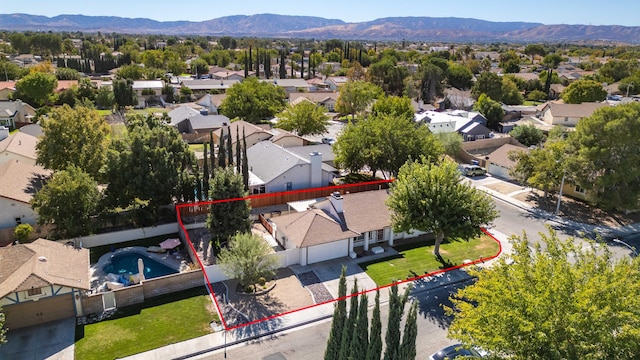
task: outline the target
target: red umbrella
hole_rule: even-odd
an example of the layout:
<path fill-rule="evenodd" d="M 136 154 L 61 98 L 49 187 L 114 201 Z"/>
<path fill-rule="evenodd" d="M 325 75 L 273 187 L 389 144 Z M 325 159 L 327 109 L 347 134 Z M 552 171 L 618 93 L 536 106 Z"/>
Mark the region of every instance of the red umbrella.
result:
<path fill-rule="evenodd" d="M 181 243 L 180 239 L 176 238 L 170 238 L 160 243 L 160 247 L 163 249 L 172 249 L 176 247 L 181 244 Z"/>

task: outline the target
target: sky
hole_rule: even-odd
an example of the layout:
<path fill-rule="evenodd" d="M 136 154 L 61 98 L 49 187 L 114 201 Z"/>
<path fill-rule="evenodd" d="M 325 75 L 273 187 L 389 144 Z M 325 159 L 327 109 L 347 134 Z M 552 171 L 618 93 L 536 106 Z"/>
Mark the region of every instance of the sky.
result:
<path fill-rule="evenodd" d="M 0 0 L 0 14 L 20 13 L 49 16 L 68 14 L 115 16 L 134 18 L 140 17 L 163 21 L 187 20 L 192 21 L 202 21 L 230 15 L 250 15 L 264 13 L 315 16 L 352 22 L 366 21 L 384 17 L 405 16 L 452 17 L 473 18 L 492 21 L 522 21 L 549 24 L 618 25 L 631 26 L 640 26 L 640 0 L 630 0 L 604 1 L 600 0 L 536 0 L 532 1 L 512 0 L 456 0 L 450 1 L 434 0 L 320 0 L 311 2 L 286 0 L 196 1 L 183 2 L 172 0 L 111 0 L 107 1 L 85 0 Z"/>

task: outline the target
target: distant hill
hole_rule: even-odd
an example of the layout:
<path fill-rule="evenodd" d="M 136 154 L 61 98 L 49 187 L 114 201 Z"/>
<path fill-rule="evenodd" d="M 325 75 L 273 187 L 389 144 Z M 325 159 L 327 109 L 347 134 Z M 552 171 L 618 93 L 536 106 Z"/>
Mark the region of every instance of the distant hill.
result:
<path fill-rule="evenodd" d="M 20 31 L 61 31 L 104 32 L 176 35 L 214 35 L 329 39 L 329 38 L 375 40 L 444 41 L 450 42 L 493 41 L 515 42 L 572 41 L 608 41 L 634 43 L 640 43 L 640 27 L 575 25 L 546 25 L 538 23 L 518 22 L 495 22 L 473 19 L 449 17 L 445 18 L 421 17 L 391 17 L 356 23 L 348 23 L 341 20 L 306 16 L 291 16 L 268 14 L 228 16 L 199 22 L 185 21 L 162 22 L 143 18 L 128 18 L 105 16 L 63 15 L 48 17 L 24 14 L 0 14 L 0 29 Z"/>

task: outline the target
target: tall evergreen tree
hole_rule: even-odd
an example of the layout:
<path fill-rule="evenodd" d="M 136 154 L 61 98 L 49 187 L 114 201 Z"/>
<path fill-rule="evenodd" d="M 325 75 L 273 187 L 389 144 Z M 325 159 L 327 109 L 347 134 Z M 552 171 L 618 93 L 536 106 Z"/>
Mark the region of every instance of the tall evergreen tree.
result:
<path fill-rule="evenodd" d="M 227 159 L 225 147 L 224 128 L 222 128 L 221 131 L 219 141 L 218 162 L 218 167 L 222 169 L 226 168 L 226 161 Z"/>
<path fill-rule="evenodd" d="M 345 323 L 342 335 L 339 358 L 339 360 L 348 360 L 351 352 L 351 342 L 353 335 L 355 331 L 355 326 L 358 314 L 358 294 L 357 279 L 356 277 L 351 293 L 348 316 L 345 320 Z"/>
<path fill-rule="evenodd" d="M 228 158 L 227 161 L 227 166 L 230 167 L 232 166 L 234 161 L 233 156 L 232 137 L 230 129 L 231 129 L 229 126 L 228 132 L 226 149 Z"/>
<path fill-rule="evenodd" d="M 285 52 L 283 48 L 280 53 L 281 59 L 280 57 L 279 72 L 279 78 L 282 79 L 286 79 L 286 75 L 285 58 Z"/>
<path fill-rule="evenodd" d="M 249 56 L 248 61 L 249 67 L 249 71 L 252 71 L 253 62 L 252 59 L 252 48 L 250 45 L 249 50 Z"/>
<path fill-rule="evenodd" d="M 260 52 L 259 47 L 256 51 L 256 57 L 255 61 L 256 67 L 256 77 L 259 78 L 260 78 L 260 66 L 259 68 L 260 62 Z"/>
<path fill-rule="evenodd" d="M 301 61 L 301 79 L 304 79 L 304 50 L 301 50 L 301 56 L 302 54 Z"/>
<path fill-rule="evenodd" d="M 399 359 L 404 360 L 414 360 L 417 354 L 416 351 L 417 327 L 417 301 L 413 301 L 410 307 L 409 313 L 406 320 L 405 325 L 402 341 L 402 345 L 400 349 L 400 355 Z"/>
<path fill-rule="evenodd" d="M 348 359 L 351 360 L 356 360 L 363 359 L 366 357 L 368 345 L 369 326 L 368 321 L 368 298 L 366 294 L 362 294 L 360 297 L 360 303 L 358 306 L 358 312 L 351 341 L 350 352 Z"/>
<path fill-rule="evenodd" d="M 208 198 L 209 190 L 209 175 L 210 177 L 209 168 L 208 154 L 207 142 L 204 142 L 203 145 L 204 149 L 203 150 L 203 155 L 204 157 L 203 162 L 203 166 L 202 189 L 202 196 L 201 200 L 204 200 Z"/>
<path fill-rule="evenodd" d="M 371 329 L 369 337 L 369 341 L 366 353 L 366 360 L 380 360 L 381 355 L 382 351 L 382 342 L 381 333 L 382 331 L 380 315 L 380 294 L 379 289 L 376 292 L 374 310 L 373 308 L 371 323 Z"/>
<path fill-rule="evenodd" d="M 347 290 L 346 279 L 346 266 L 342 267 L 341 275 L 339 280 L 338 295 L 334 311 L 331 331 L 329 337 L 324 357 L 325 360 L 336 360 L 339 358 L 342 335 L 344 329 L 345 321 L 347 315 L 346 310 L 346 294 Z"/>
<path fill-rule="evenodd" d="M 249 189 L 249 169 L 247 151 L 246 138 L 244 128 L 243 129 L 243 144 L 242 148 L 243 153 L 242 164 L 242 171 L 245 189 L 247 192 Z"/>
<path fill-rule="evenodd" d="M 245 79 L 248 78 L 249 74 L 249 61 L 246 49 L 245 51 L 244 68 L 244 77 Z"/>
<path fill-rule="evenodd" d="M 200 179 L 199 172 L 195 170 L 196 193 L 195 198 L 196 201 L 200 201 L 203 200 L 204 197 L 203 192 L 203 185 Z"/>
<path fill-rule="evenodd" d="M 404 306 L 408 297 L 408 290 L 403 296 L 399 295 L 397 285 L 394 284 L 391 288 L 390 292 L 389 307 L 389 314 L 387 330 L 385 338 L 386 347 L 384 356 L 384 360 L 400 360 L 400 324 L 404 310 Z"/>
<path fill-rule="evenodd" d="M 241 150 L 241 145 L 239 137 L 239 131 L 237 131 L 236 134 L 236 171 L 239 175 L 241 172 L 241 155 L 242 157 Z"/>
<path fill-rule="evenodd" d="M 210 179 L 212 179 L 215 175 L 216 159 L 215 155 L 215 151 L 213 137 L 213 131 L 210 131 L 209 146 L 211 154 L 210 155 Z M 207 194 L 207 199 L 208 197 L 208 192 Z"/>

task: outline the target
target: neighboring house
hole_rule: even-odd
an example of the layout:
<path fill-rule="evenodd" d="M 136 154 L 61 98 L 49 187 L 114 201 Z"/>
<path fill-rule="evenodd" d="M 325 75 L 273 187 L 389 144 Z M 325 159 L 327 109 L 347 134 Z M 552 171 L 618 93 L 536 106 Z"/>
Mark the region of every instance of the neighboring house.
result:
<path fill-rule="evenodd" d="M 593 103 L 569 104 L 550 102 L 540 105 L 538 113 L 539 118 L 549 125 L 561 125 L 569 127 L 575 127 L 579 121 L 583 118 L 591 116 L 597 109 L 609 106 L 607 103 Z"/>
<path fill-rule="evenodd" d="M 552 84 L 550 85 L 549 94 L 549 98 L 552 99 L 559 99 L 561 95 L 561 93 L 565 90 L 565 86 L 561 84 Z"/>
<path fill-rule="evenodd" d="M 464 141 L 474 141 L 491 137 L 491 131 L 486 127 L 487 121 L 480 113 L 456 110 L 451 112 L 445 112 L 425 111 L 417 116 L 417 120 L 426 123 L 430 131 L 435 134 L 437 133 L 456 132 L 462 135 Z"/>
<path fill-rule="evenodd" d="M 219 91 L 224 92 L 232 86 L 240 82 L 240 80 L 211 79 L 197 80 L 190 79 L 188 80 L 182 80 L 181 85 L 190 89 L 195 93 L 202 93 L 212 91 Z"/>
<path fill-rule="evenodd" d="M 310 91 L 311 86 L 308 82 L 303 79 L 269 79 L 261 81 L 271 82 L 275 85 L 280 87 L 284 89 L 286 93 L 290 93 L 304 91 Z"/>
<path fill-rule="evenodd" d="M 305 99 L 309 100 L 319 106 L 323 106 L 327 112 L 334 112 L 338 96 L 338 93 L 334 92 L 294 92 L 289 94 L 289 102 L 294 105 Z"/>
<path fill-rule="evenodd" d="M 524 72 L 520 72 L 518 73 L 513 73 L 512 75 L 516 77 L 525 81 L 530 81 L 539 80 L 539 73 Z"/>
<path fill-rule="evenodd" d="M 326 144 L 315 144 L 317 145 L 295 146 L 291 147 L 287 147 L 287 150 L 298 156 L 302 157 L 306 157 L 311 153 L 317 152 L 321 154 L 323 163 L 337 169 L 335 162 L 335 156 L 332 145 Z"/>
<path fill-rule="evenodd" d="M 206 115 L 198 114 L 178 124 L 178 128 L 181 132 L 204 134 L 208 135 L 210 131 L 214 131 L 219 129 L 224 126 L 228 126 L 230 122 L 229 118 L 223 115 Z M 181 131 L 184 125 L 186 125 L 185 131 Z"/>
<path fill-rule="evenodd" d="M 313 92 L 320 90 L 328 90 L 328 86 L 323 79 L 318 77 L 315 77 L 310 79 L 306 80 L 309 85 L 311 86 L 310 91 Z"/>
<path fill-rule="evenodd" d="M 202 107 L 206 108 L 209 114 L 218 114 L 222 101 L 226 98 L 227 94 L 206 94 L 196 102 L 196 105 L 202 106 Z"/>
<path fill-rule="evenodd" d="M 300 266 L 348 256 L 353 258 L 357 256 L 355 248 L 360 247 L 366 251 L 383 244 L 394 245 L 394 240 L 413 237 L 423 233 L 415 231 L 410 234 L 404 233 L 394 234 L 391 227 L 391 215 L 385 203 L 389 195 L 389 190 L 378 190 L 347 194 L 334 193 L 325 200 L 313 204 L 305 211 L 270 218 L 274 225 L 275 238 L 284 249 L 299 249 Z"/>
<path fill-rule="evenodd" d="M 231 80 L 235 80 L 240 81 L 244 80 L 244 71 L 237 71 L 223 70 L 225 71 L 220 71 L 212 73 L 210 73 L 210 76 L 214 79 Z M 255 75 L 255 71 L 249 71 L 248 74 L 250 77 Z"/>
<path fill-rule="evenodd" d="M 330 90 L 335 91 L 336 91 L 349 80 L 349 78 L 345 76 L 331 76 L 326 78 L 325 82 L 328 86 Z"/>
<path fill-rule="evenodd" d="M 143 96 L 161 96 L 164 85 L 163 81 L 159 80 L 138 80 L 134 81 L 132 87 L 134 91 L 139 98 Z"/>
<path fill-rule="evenodd" d="M 0 126 L 4 126 L 13 129 L 16 127 L 16 123 L 28 123 L 35 116 L 36 110 L 30 105 L 19 100 L 13 101 L 0 101 Z"/>
<path fill-rule="evenodd" d="M 471 95 L 471 90 L 461 90 L 454 88 L 449 88 L 445 90 L 445 94 L 446 100 L 449 102 L 451 109 L 471 110 L 476 102 Z M 445 110 L 446 101 L 440 101 L 439 104 L 439 110 Z"/>
<path fill-rule="evenodd" d="M 250 184 L 250 190 L 252 194 L 278 192 L 328 186 L 337 175 L 337 169 L 323 163 L 322 154 L 315 152 L 300 156 L 283 147 L 268 141 L 263 141 L 247 148 L 247 154 L 249 170 L 254 176 L 254 182 Z"/>
<path fill-rule="evenodd" d="M 170 125 L 177 127 L 182 122 L 190 118 L 201 114 L 200 111 L 186 105 L 182 105 L 168 112 L 168 115 L 171 119 Z"/>
<path fill-rule="evenodd" d="M 487 169 L 488 173 L 494 176 L 509 180 L 513 180 L 509 173 L 512 168 L 516 165 L 516 162 L 512 161 L 509 157 L 511 153 L 516 152 L 528 151 L 527 147 L 508 144 L 504 144 L 491 153 L 487 157 Z"/>
<path fill-rule="evenodd" d="M 1 101 L 5 101 L 10 99 L 12 94 L 15 93 L 15 81 L 0 81 L 0 99 Z"/>
<path fill-rule="evenodd" d="M 74 87 L 77 88 L 79 83 L 78 80 L 58 80 L 57 87 L 54 91 L 54 92 L 58 93 L 68 89 L 70 89 Z"/>
<path fill-rule="evenodd" d="M 0 164 L 0 229 L 12 228 L 23 223 L 28 223 L 33 225 L 37 223 L 37 214 L 32 208 L 30 202 L 35 194 L 43 185 L 47 178 L 51 176 L 52 172 L 39 166 L 26 164 L 16 160 L 12 160 Z"/>
<path fill-rule="evenodd" d="M 228 127 L 224 127 L 214 131 L 213 135 L 215 144 L 219 144 L 222 132 L 224 132 L 224 139 L 230 134 L 231 135 L 232 149 L 235 157 L 236 145 L 236 140 L 238 137 L 242 143 L 244 134 L 247 148 L 249 148 L 262 141 L 270 139 L 273 135 L 273 134 L 259 126 L 250 123 L 243 120 L 239 120 L 231 123 Z M 225 146 L 226 148 L 226 141 Z"/>
<path fill-rule="evenodd" d="M 309 141 L 297 135 L 282 129 L 275 128 L 270 131 L 274 136 L 269 140 L 273 143 L 280 146 L 285 147 L 301 146 L 308 145 Z"/>
<path fill-rule="evenodd" d="M 37 138 L 24 132 L 17 132 L 0 141 L 0 164 L 18 161 L 23 164 L 30 165 L 35 165 L 37 156 L 36 151 Z"/>
<path fill-rule="evenodd" d="M 89 268 L 89 250 L 66 245 L 52 241 L 42 239 L 38 239 L 31 243 L 16 245 L 0 248 L 0 304 L 5 315 L 5 327 L 11 330 L 24 327 L 37 325 L 56 320 L 83 315 L 82 304 L 82 293 L 90 289 Z"/>
<path fill-rule="evenodd" d="M 23 126 L 18 130 L 22 133 L 38 138 L 44 135 L 42 128 L 39 124 L 31 124 Z"/>

